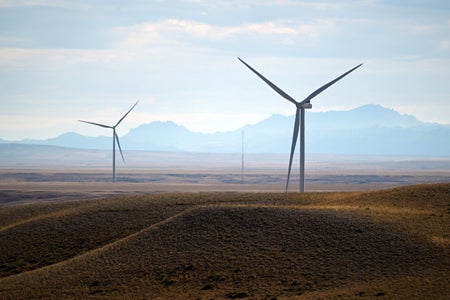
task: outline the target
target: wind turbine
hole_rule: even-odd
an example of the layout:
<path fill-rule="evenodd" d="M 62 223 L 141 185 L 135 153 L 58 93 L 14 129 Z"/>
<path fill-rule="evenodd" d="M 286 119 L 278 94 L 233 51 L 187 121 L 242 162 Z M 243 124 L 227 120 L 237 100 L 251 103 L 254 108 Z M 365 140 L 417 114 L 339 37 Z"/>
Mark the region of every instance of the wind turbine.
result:
<path fill-rule="evenodd" d="M 281 96 L 291 102 L 296 106 L 296 114 L 293 135 L 291 148 L 289 165 L 286 186 L 286 192 L 288 191 L 288 187 L 293 157 L 299 132 L 299 124 L 300 126 L 300 179 L 299 188 L 300 192 L 304 192 L 304 176 L 305 154 L 305 109 L 311 109 L 312 107 L 310 101 L 326 89 L 362 65 L 360 64 L 333 80 L 324 85 L 312 93 L 301 102 L 297 101 L 287 94 L 241 59 L 238 57 L 239 60 L 252 71 Z"/>
<path fill-rule="evenodd" d="M 122 121 L 131 111 L 138 103 L 140 101 L 137 101 L 128 111 L 126 114 L 125 113 L 114 126 L 111 126 L 93 122 L 81 120 L 77 121 L 82 122 L 98 126 L 105 128 L 108 128 L 113 130 L 113 151 L 112 149 L 113 156 L 112 173 L 113 179 L 112 177 L 112 182 L 115 183 L 115 145 L 117 141 L 117 143 L 123 162 L 125 162 L 123 154 L 121 148 L 118 136 L 116 132 L 116 128 Z"/>

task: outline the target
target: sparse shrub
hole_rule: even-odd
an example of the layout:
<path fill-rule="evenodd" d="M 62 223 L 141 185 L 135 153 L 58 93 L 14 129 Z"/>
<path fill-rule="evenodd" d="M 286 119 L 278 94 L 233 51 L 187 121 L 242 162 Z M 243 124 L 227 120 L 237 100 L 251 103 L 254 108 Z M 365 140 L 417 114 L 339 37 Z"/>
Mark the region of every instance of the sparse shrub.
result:
<path fill-rule="evenodd" d="M 101 283 L 97 280 L 94 280 L 91 284 L 90 286 L 93 287 L 99 286 L 100 284 Z"/>
<path fill-rule="evenodd" d="M 183 264 L 182 270 L 186 271 L 190 271 L 194 270 L 194 267 L 192 263 L 188 263 L 184 265 Z"/>
<path fill-rule="evenodd" d="M 7 259 L 6 262 L 0 265 L 0 271 L 9 274 L 13 274 L 18 273 L 17 269 L 20 269 L 25 263 L 24 259 L 15 257 L 16 256 L 12 256 Z"/>
<path fill-rule="evenodd" d="M 202 290 L 211 290 L 215 287 L 210 283 L 207 284 L 200 289 Z"/>
<path fill-rule="evenodd" d="M 166 287 L 171 285 L 175 283 L 176 283 L 176 281 L 169 278 L 165 278 L 162 280 L 162 284 Z"/>
<path fill-rule="evenodd" d="M 234 299 L 239 299 L 251 297 L 250 296 L 248 293 L 244 292 L 236 292 L 234 293 L 228 293 L 225 295 L 227 298 Z"/>
<path fill-rule="evenodd" d="M 214 282 L 221 281 L 223 280 L 222 276 L 219 274 L 210 274 L 212 275 L 208 276 L 207 280 L 210 282 Z"/>

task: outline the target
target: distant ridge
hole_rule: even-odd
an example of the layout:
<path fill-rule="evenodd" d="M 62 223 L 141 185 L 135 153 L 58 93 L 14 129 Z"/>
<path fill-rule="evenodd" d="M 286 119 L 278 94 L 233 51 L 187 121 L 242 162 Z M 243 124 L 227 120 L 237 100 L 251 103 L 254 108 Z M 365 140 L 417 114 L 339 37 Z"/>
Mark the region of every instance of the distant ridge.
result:
<path fill-rule="evenodd" d="M 396 127 L 407 128 L 419 126 L 425 124 L 417 120 L 413 115 L 401 114 L 392 109 L 385 108 L 379 105 L 370 104 L 346 111 L 331 111 L 313 114 L 311 118 L 320 116 L 325 120 L 320 120 L 322 123 L 318 125 L 328 127 L 332 126 L 335 128 L 359 128 L 382 127 L 390 127 L 388 128 Z M 333 126 L 329 123 L 333 121 Z M 324 125 L 323 121 L 327 122 Z"/>
<path fill-rule="evenodd" d="M 306 130 L 315 134 L 310 134 L 306 144 L 306 151 L 312 153 L 337 154 L 350 154 L 450 156 L 450 125 L 421 122 L 411 115 L 401 114 L 394 110 L 374 104 L 370 104 L 346 111 L 307 112 L 308 125 Z M 241 149 L 241 128 L 234 131 L 209 134 L 193 132 L 182 126 L 170 121 L 166 122 L 158 121 L 140 125 L 121 138 L 121 143 L 124 150 L 133 150 L 220 153 L 238 153 Z M 294 121 L 294 116 L 273 115 L 257 124 L 244 126 L 245 134 L 245 150 L 250 153 L 287 153 L 292 135 L 292 125 Z M 110 149 L 110 136 L 88 137 L 73 132 L 69 132 L 48 140 L 25 140 L 18 142 L 24 144 L 37 144 L 86 149 Z M 2 139 L 1 143 L 9 143 Z"/>

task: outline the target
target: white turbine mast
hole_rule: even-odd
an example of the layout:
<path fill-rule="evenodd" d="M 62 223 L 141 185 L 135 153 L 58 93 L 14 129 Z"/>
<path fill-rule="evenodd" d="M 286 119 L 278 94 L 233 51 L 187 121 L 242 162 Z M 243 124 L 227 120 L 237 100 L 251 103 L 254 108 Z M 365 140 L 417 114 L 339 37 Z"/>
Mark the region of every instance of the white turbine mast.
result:
<path fill-rule="evenodd" d="M 305 156 L 305 109 L 309 109 L 312 108 L 311 100 L 332 85 L 362 65 L 360 64 L 333 80 L 324 85 L 312 93 L 301 102 L 297 101 L 287 94 L 241 59 L 238 57 L 239 60 L 252 71 L 281 96 L 291 102 L 296 106 L 296 114 L 293 135 L 291 148 L 289 165 L 286 186 L 286 192 L 288 191 L 288 187 L 290 176 L 293 157 L 299 132 L 299 125 L 300 127 L 300 166 L 299 191 L 304 193 L 304 178 Z"/>
<path fill-rule="evenodd" d="M 140 101 L 137 101 L 119 120 L 114 126 L 106 125 L 98 123 L 88 121 L 80 120 L 77 121 L 82 122 L 94 125 L 105 128 L 108 128 L 113 130 L 113 146 L 112 155 L 113 159 L 112 166 L 112 181 L 114 184 L 116 180 L 115 175 L 115 147 L 116 141 L 118 146 L 123 162 L 125 162 L 118 136 L 116 132 L 116 128 L 131 111 L 138 103 Z"/>

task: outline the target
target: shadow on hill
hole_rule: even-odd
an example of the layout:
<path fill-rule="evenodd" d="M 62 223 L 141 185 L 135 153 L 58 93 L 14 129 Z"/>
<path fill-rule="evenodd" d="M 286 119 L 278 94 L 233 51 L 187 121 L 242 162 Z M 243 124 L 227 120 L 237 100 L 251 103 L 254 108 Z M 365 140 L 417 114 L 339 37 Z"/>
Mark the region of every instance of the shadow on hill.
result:
<path fill-rule="evenodd" d="M 430 244 L 380 223 L 375 223 L 364 217 L 329 211 L 309 210 L 265 206 L 257 207 L 228 205 L 190 209 L 120 241 L 62 264 L 4 279 L 3 283 L 12 288 L 22 286 L 30 293 L 46 296 L 51 290 L 52 296 L 60 297 L 77 291 L 81 297 L 94 296 L 114 296 L 176 297 L 188 298 L 193 295 L 203 295 L 233 298 L 239 295 L 243 296 L 262 297 L 292 296 L 319 290 L 323 290 L 356 282 L 432 273 L 434 267 L 448 261 L 439 250 Z M 46 286 L 46 292 L 41 290 L 40 286 Z"/>

